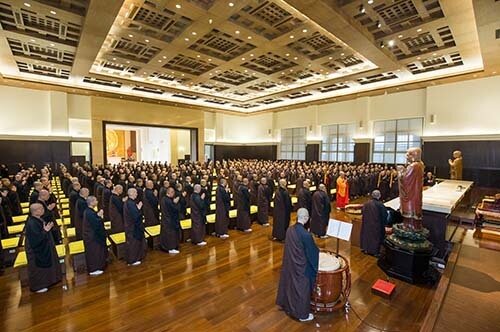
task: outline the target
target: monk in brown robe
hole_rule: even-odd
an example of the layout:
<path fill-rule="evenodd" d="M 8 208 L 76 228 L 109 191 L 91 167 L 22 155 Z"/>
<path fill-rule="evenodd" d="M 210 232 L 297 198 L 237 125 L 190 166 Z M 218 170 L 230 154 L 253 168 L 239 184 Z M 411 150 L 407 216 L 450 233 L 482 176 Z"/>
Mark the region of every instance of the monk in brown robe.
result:
<path fill-rule="evenodd" d="M 105 212 L 101 209 L 97 213 L 94 209 L 98 206 L 97 198 L 93 196 L 89 196 L 86 201 L 87 203 L 87 208 L 84 212 L 83 217 L 83 239 L 85 247 L 85 254 L 87 270 L 91 276 L 96 276 L 103 273 L 107 265 L 108 251 L 106 240 L 107 235 L 105 230 L 103 217 Z"/>
<path fill-rule="evenodd" d="M 448 162 L 450 166 L 450 179 L 455 180 L 462 180 L 463 163 L 462 162 L 462 152 L 457 150 L 453 152 L 453 160 L 449 159 Z"/>
<path fill-rule="evenodd" d="M 110 199 L 109 206 L 109 213 L 111 224 L 111 234 L 123 232 L 124 231 L 123 212 L 123 199 L 121 196 L 123 193 L 123 185 L 116 185 L 113 189 Z"/>
<path fill-rule="evenodd" d="M 51 230 L 54 225 L 53 222 L 46 222 L 41 218 L 44 213 L 44 207 L 40 203 L 35 203 L 30 206 L 30 216 L 26 223 L 26 239 L 25 246 L 28 264 L 28 276 L 30 289 L 35 292 L 40 293 L 46 292 L 50 286 L 59 283 L 62 279 L 62 273 Z"/>
<path fill-rule="evenodd" d="M 263 176 L 258 187 L 257 199 L 258 209 L 257 219 L 259 224 L 263 226 L 269 226 L 268 218 L 269 216 L 269 209 L 271 197 L 271 192 L 269 187 L 267 183 L 267 178 Z"/>
<path fill-rule="evenodd" d="M 275 194 L 274 200 L 273 217 L 273 227 L 272 234 L 273 240 L 281 241 L 285 240 L 286 232 L 289 226 L 290 222 L 290 215 L 292 211 L 292 205 L 290 196 L 286 187 L 287 183 L 286 179 L 279 179 L 279 187 Z"/>
<path fill-rule="evenodd" d="M 164 251 L 166 251 L 170 254 L 179 254 L 180 226 L 180 221 L 179 217 L 180 209 L 180 197 L 176 195 L 175 188 L 169 187 L 166 192 L 166 196 L 161 199 L 161 211 L 162 215 L 161 219 L 160 238 L 160 248 Z"/>
<path fill-rule="evenodd" d="M 326 238 L 326 230 L 328 225 L 331 208 L 330 201 L 328 196 L 326 192 L 326 187 L 324 184 L 320 184 L 317 191 L 313 194 L 312 199 L 311 232 L 317 236 L 321 238 Z"/>
<path fill-rule="evenodd" d="M 387 219 L 387 209 L 381 201 L 381 194 L 379 190 L 374 190 L 372 193 L 372 199 L 364 204 L 362 208 L 362 221 L 360 237 L 360 246 L 363 252 L 370 255 L 378 256 L 380 252 L 380 248 L 385 238 L 385 227 Z"/>
<path fill-rule="evenodd" d="M 404 227 L 409 230 L 422 230 L 422 203 L 423 187 L 424 165 L 421 159 L 421 148 L 411 148 L 406 152 L 407 166 L 398 166 L 399 180 L 400 211 L 403 218 Z"/>
<path fill-rule="evenodd" d="M 225 178 L 220 178 L 216 192 L 216 213 L 215 228 L 215 232 L 217 236 L 224 239 L 229 237 L 228 232 L 228 227 L 230 220 L 229 216 L 230 204 L 231 197 L 230 199 L 229 189 Z"/>
<path fill-rule="evenodd" d="M 191 214 L 192 227 L 191 228 L 191 243 L 196 245 L 203 246 L 207 244 L 204 239 L 206 232 L 206 206 L 204 200 L 205 196 L 204 194 L 200 194 L 201 190 L 201 186 L 195 183 L 192 195 L 190 200 Z"/>
<path fill-rule="evenodd" d="M 241 185 L 239 187 L 238 197 L 237 212 L 237 219 L 236 224 L 238 229 L 247 233 L 252 232 L 251 226 L 250 211 L 250 202 L 251 200 L 249 188 L 248 189 L 249 182 L 248 178 L 244 178 Z"/>
<path fill-rule="evenodd" d="M 290 316 L 303 322 L 314 320 L 314 316 L 311 312 L 311 307 L 310 303 L 312 291 L 315 283 L 319 262 L 319 250 L 310 234 L 303 226 L 309 219 L 309 215 L 306 209 L 302 208 L 297 211 L 297 223 L 287 230 L 284 250 L 282 267 L 276 303 Z"/>
<path fill-rule="evenodd" d="M 41 204 L 44 208 L 44 213 L 41 218 L 46 222 L 52 222 L 53 224 L 51 231 L 55 244 L 59 244 L 62 243 L 62 237 L 60 229 L 56 222 L 56 218 L 54 214 L 56 203 L 49 203 L 50 194 L 47 190 L 43 189 L 39 192 L 37 203 Z"/>
<path fill-rule="evenodd" d="M 143 193 L 143 200 L 142 198 L 145 226 L 153 226 L 159 224 L 159 210 L 158 206 L 159 202 L 157 197 L 157 193 L 154 189 L 154 185 L 153 181 L 149 180 L 146 183 L 146 188 Z"/>
<path fill-rule="evenodd" d="M 126 244 L 127 248 L 126 253 L 126 260 L 128 265 L 135 266 L 140 265 L 146 254 L 146 242 L 144 232 L 144 225 L 142 221 L 142 213 L 141 211 L 143 204 L 142 202 L 136 203 L 137 195 L 137 190 L 134 188 L 129 188 L 127 192 L 129 198 L 124 202 L 123 213 L 123 217 L 126 239 Z"/>

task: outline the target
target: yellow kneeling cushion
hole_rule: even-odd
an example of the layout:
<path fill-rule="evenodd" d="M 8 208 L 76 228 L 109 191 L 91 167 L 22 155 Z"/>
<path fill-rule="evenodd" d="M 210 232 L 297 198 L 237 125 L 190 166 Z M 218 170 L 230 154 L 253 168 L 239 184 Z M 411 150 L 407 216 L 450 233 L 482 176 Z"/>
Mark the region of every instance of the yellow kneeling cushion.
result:
<path fill-rule="evenodd" d="M 258 207 L 255 205 L 251 205 L 250 208 L 250 214 L 254 214 L 258 212 Z"/>
<path fill-rule="evenodd" d="M 111 229 L 111 221 L 105 221 L 104 224 L 105 230 L 107 230 Z"/>
<path fill-rule="evenodd" d="M 13 221 L 13 223 L 23 223 L 27 220 L 28 216 L 26 215 L 21 215 L 19 216 L 14 216 L 12 217 Z"/>
<path fill-rule="evenodd" d="M 8 226 L 7 228 L 9 235 L 19 234 L 23 232 L 25 225 L 23 224 L 18 225 Z"/>
<path fill-rule="evenodd" d="M 3 239 L 1 241 L 2 247 L 4 250 L 7 249 L 12 249 L 17 248 L 20 238 L 18 237 L 13 237 L 15 238 L 11 238 Z"/>
<path fill-rule="evenodd" d="M 29 202 L 22 202 L 20 203 L 21 207 L 22 208 L 29 208 Z"/>
<path fill-rule="evenodd" d="M 191 214 L 191 208 L 187 207 L 189 208 L 186 208 L 186 212 L 187 214 Z"/>
<path fill-rule="evenodd" d="M 183 219 L 185 220 L 181 220 L 180 223 L 181 229 L 185 230 L 186 229 L 190 229 L 191 227 L 191 219 Z"/>
<path fill-rule="evenodd" d="M 210 214 L 206 216 L 207 219 L 207 223 L 215 223 L 216 219 L 215 217 L 217 216 L 214 214 Z"/>
<path fill-rule="evenodd" d="M 125 232 L 120 232 L 122 233 L 118 233 L 112 234 L 109 236 L 111 240 L 115 245 L 117 244 L 121 244 L 126 242 L 126 239 Z"/>
<path fill-rule="evenodd" d="M 63 197 L 65 198 L 62 198 L 58 201 L 62 204 L 70 203 L 69 202 L 69 198 Z"/>
<path fill-rule="evenodd" d="M 159 225 L 153 225 L 155 226 L 150 226 L 145 228 L 145 230 L 150 236 L 154 237 L 159 235 L 160 233 L 161 226 Z"/>
<path fill-rule="evenodd" d="M 68 238 L 75 237 L 76 235 L 76 230 L 73 226 L 73 228 L 66 228 L 66 233 Z"/>
<path fill-rule="evenodd" d="M 229 218 L 236 218 L 237 216 L 237 210 L 233 209 L 234 210 L 230 210 L 229 213 Z"/>
<path fill-rule="evenodd" d="M 298 198 L 296 197 L 291 197 L 291 201 L 293 205 L 294 204 L 298 203 Z"/>
<path fill-rule="evenodd" d="M 29 207 L 24 207 L 26 208 L 22 208 L 22 214 L 26 215 L 29 214 Z"/>
<path fill-rule="evenodd" d="M 210 204 L 210 210 L 215 210 L 216 208 L 216 204 L 214 203 L 212 204 Z"/>
<path fill-rule="evenodd" d="M 70 217 L 70 213 L 68 208 L 67 210 L 63 210 L 61 216 L 64 217 Z"/>

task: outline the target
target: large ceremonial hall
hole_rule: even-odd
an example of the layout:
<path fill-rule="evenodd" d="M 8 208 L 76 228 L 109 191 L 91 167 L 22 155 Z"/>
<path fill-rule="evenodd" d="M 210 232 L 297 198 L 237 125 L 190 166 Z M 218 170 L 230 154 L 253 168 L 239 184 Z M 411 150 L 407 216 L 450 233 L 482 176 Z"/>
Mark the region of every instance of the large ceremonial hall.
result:
<path fill-rule="evenodd" d="M 0 0 L 0 331 L 167 331 L 268 332 L 337 331 L 500 332 L 500 0 Z"/>

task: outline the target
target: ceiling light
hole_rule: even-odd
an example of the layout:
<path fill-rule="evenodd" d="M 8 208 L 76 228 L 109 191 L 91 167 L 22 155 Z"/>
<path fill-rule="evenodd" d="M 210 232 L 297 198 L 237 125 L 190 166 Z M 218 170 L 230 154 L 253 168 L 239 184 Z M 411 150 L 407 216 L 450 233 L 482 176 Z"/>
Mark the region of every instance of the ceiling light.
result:
<path fill-rule="evenodd" d="M 161 61 L 163 60 L 158 60 L 159 63 L 163 62 Z"/>
<path fill-rule="evenodd" d="M 128 37 L 133 38 L 133 35 L 131 34 L 129 34 Z"/>
<path fill-rule="evenodd" d="M 416 32 L 421 32 L 423 30 L 420 28 L 416 30 L 418 31 Z"/>
<path fill-rule="evenodd" d="M 49 12 L 53 15 L 54 15 L 58 14 L 53 10 L 52 10 Z"/>
<path fill-rule="evenodd" d="M 198 58 L 200 58 L 202 56 L 198 54 L 197 57 Z"/>
<path fill-rule="evenodd" d="M 31 4 L 25 2 L 24 5 L 27 7 L 31 7 Z"/>
<path fill-rule="evenodd" d="M 342 53 L 341 52 L 340 56 L 344 56 L 346 54 Z"/>
<path fill-rule="evenodd" d="M 377 21 L 377 28 L 381 28 L 382 24 L 380 21 Z"/>
<path fill-rule="evenodd" d="M 197 33 L 193 31 L 192 34 L 193 35 L 197 35 Z"/>
<path fill-rule="evenodd" d="M 255 54 L 250 54 L 250 57 L 253 57 L 254 55 Z"/>
<path fill-rule="evenodd" d="M 368 4 L 370 4 L 370 5 L 374 3 L 374 0 L 368 0 Z"/>
<path fill-rule="evenodd" d="M 163 56 L 163 59 L 166 59 L 167 57 L 168 56 Z"/>
<path fill-rule="evenodd" d="M 51 42 L 50 46 L 53 47 L 56 45 L 52 43 Z"/>
<path fill-rule="evenodd" d="M 189 41 L 189 38 L 185 38 L 185 41 Z"/>
<path fill-rule="evenodd" d="M 181 6 L 180 4 L 176 4 L 175 6 L 178 10 L 179 8 L 180 10 Z"/>
<path fill-rule="evenodd" d="M 227 4 L 231 7 L 235 6 L 234 5 L 234 3 L 230 2 Z"/>
<path fill-rule="evenodd" d="M 308 30 L 307 29 L 303 29 L 302 31 L 303 33 L 307 33 Z"/>
<path fill-rule="evenodd" d="M 116 61 L 116 58 L 112 58 L 113 61 Z"/>
<path fill-rule="evenodd" d="M 241 58 L 242 61 L 246 61 L 245 60 L 244 56 L 243 58 Z"/>
<path fill-rule="evenodd" d="M 213 60 L 210 58 L 207 60 L 210 62 Z"/>
<path fill-rule="evenodd" d="M 288 56 L 287 57 L 291 55 L 288 53 L 284 55 Z"/>
<path fill-rule="evenodd" d="M 247 39 L 250 39 L 248 40 L 252 39 L 252 36 L 248 36 Z"/>
<path fill-rule="evenodd" d="M 389 40 L 388 42 L 388 46 L 391 47 L 395 45 L 395 41 L 393 40 Z"/>
<path fill-rule="evenodd" d="M 126 61 L 127 64 L 131 63 L 129 62 L 131 61 Z"/>
<path fill-rule="evenodd" d="M 289 38 L 292 39 L 295 37 L 292 35 L 291 34 Z"/>
<path fill-rule="evenodd" d="M 148 43 L 149 43 L 149 39 L 145 39 L 145 42 Z"/>
<path fill-rule="evenodd" d="M 298 60 L 298 57 L 294 57 L 294 60 Z"/>
<path fill-rule="evenodd" d="M 431 55 L 436 56 L 437 56 L 437 53 L 434 53 Z"/>
<path fill-rule="evenodd" d="M 36 42 L 36 40 L 34 39 L 30 39 L 31 42 Z"/>
<path fill-rule="evenodd" d="M 328 59 L 331 60 L 334 58 L 330 56 Z"/>
<path fill-rule="evenodd" d="M 214 20 L 210 19 L 208 20 L 209 24 L 212 24 L 214 22 L 212 21 Z"/>
<path fill-rule="evenodd" d="M 182 73 L 181 76 L 185 76 L 186 75 Z"/>
<path fill-rule="evenodd" d="M 359 8 L 359 12 L 361 13 L 365 13 L 365 9 L 363 5 L 360 5 Z"/>
<path fill-rule="evenodd" d="M 397 36 L 399 37 L 397 38 L 402 38 L 404 36 L 401 34 Z"/>
<path fill-rule="evenodd" d="M 420 60 L 421 58 L 422 57 L 417 57 L 417 60 Z"/>

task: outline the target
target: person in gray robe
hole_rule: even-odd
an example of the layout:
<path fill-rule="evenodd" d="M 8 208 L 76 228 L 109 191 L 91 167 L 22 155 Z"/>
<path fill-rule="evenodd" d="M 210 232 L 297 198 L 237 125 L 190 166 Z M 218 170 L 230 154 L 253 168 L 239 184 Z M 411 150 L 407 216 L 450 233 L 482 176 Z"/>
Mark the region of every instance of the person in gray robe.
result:
<path fill-rule="evenodd" d="M 257 219 L 259 224 L 263 226 L 269 226 L 268 218 L 269 216 L 269 209 L 271 197 L 271 192 L 267 183 L 267 178 L 263 176 L 258 187 L 257 200 L 258 208 Z"/>
<path fill-rule="evenodd" d="M 273 227 L 272 234 L 273 240 L 281 241 L 285 240 L 286 232 L 289 226 L 290 222 L 290 215 L 292 211 L 292 206 L 291 199 L 286 187 L 287 183 L 285 179 L 279 179 L 279 187 L 275 194 L 274 200 L 273 217 Z"/>

